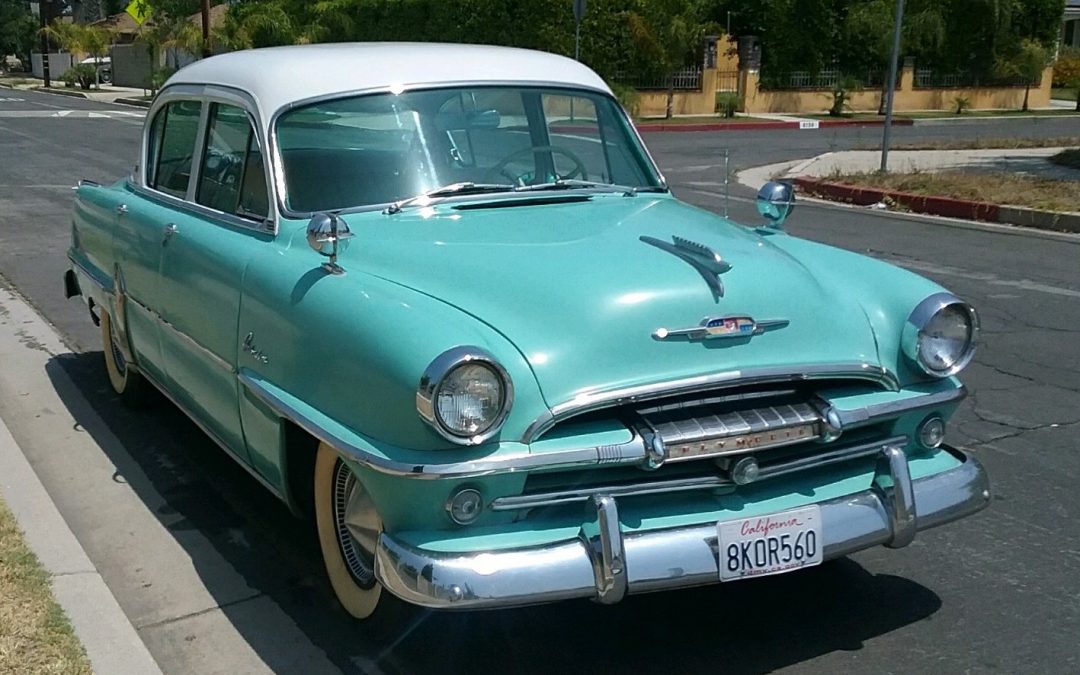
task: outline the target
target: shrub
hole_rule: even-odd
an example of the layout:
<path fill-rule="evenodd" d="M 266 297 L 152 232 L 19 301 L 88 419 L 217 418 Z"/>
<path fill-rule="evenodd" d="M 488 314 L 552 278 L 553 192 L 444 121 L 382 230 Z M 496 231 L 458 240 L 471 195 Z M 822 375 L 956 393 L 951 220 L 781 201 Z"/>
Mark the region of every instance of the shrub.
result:
<path fill-rule="evenodd" d="M 1080 83 L 1080 48 L 1072 47 L 1063 47 L 1053 67 L 1053 87 L 1073 87 Z"/>
<path fill-rule="evenodd" d="M 832 104 L 828 112 L 829 116 L 838 117 L 843 116 L 844 110 L 850 108 L 848 101 L 852 90 L 860 87 L 859 81 L 854 77 L 847 75 L 839 75 L 831 93 L 833 100 Z"/>
<path fill-rule="evenodd" d="M 715 102 L 715 112 L 721 113 L 726 118 L 733 118 L 738 110 L 742 107 L 742 102 L 738 94 L 727 92 L 717 92 Z"/>
<path fill-rule="evenodd" d="M 962 96 L 958 96 L 953 99 L 955 114 L 959 115 L 962 114 L 971 107 L 971 102 L 969 98 Z"/>
<path fill-rule="evenodd" d="M 149 84 L 151 93 L 156 93 L 164 84 L 175 71 L 175 69 L 166 67 L 152 71 Z"/>
<path fill-rule="evenodd" d="M 96 77 L 96 69 L 94 65 L 90 64 L 77 64 L 70 67 L 61 78 L 64 82 L 70 86 L 77 84 L 84 90 L 88 90 L 94 85 Z"/>

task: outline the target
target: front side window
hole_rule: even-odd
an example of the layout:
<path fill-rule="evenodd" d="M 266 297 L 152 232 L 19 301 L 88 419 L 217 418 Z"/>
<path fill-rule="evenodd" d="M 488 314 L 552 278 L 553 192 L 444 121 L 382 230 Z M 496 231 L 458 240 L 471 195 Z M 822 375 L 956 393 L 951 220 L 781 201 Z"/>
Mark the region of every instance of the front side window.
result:
<path fill-rule="evenodd" d="M 196 139 L 200 119 L 201 103 L 197 101 L 175 101 L 169 103 L 156 115 L 151 127 L 149 154 L 147 164 L 148 186 L 179 198 L 185 197 L 190 179 Z"/>
<path fill-rule="evenodd" d="M 351 97 L 302 107 L 280 116 L 276 129 L 286 185 L 286 207 L 299 213 L 387 204 L 444 186 L 465 182 L 496 185 L 505 190 L 562 181 L 585 181 L 659 190 L 663 185 L 616 101 L 605 95 L 583 91 L 529 87 L 476 87 L 427 90 Z"/>
<path fill-rule="evenodd" d="M 256 134 L 248 116 L 242 108 L 225 104 L 213 103 L 210 108 L 206 143 L 196 195 L 197 203 L 222 212 L 252 218 L 265 218 L 268 212 L 266 183 L 261 152 Z"/>

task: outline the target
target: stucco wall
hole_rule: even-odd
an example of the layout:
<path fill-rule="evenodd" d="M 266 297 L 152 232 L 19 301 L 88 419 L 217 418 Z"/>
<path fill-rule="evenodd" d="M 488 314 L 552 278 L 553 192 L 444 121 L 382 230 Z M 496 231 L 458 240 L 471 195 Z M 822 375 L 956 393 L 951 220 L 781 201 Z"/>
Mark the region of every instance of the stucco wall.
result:
<path fill-rule="evenodd" d="M 145 43 L 137 42 L 132 44 L 120 45 L 114 45 L 111 50 L 113 83 L 117 86 L 143 88 L 149 88 L 152 66 L 149 51 Z"/>
<path fill-rule="evenodd" d="M 951 110 L 955 105 L 955 99 L 961 97 L 968 98 L 971 109 L 1020 109 L 1024 98 L 1024 87 L 915 88 L 914 84 L 914 67 L 904 67 L 901 73 L 900 84 L 895 94 L 894 111 Z M 831 92 L 824 90 L 762 90 L 758 88 L 759 76 L 758 71 L 741 71 L 740 76 L 740 89 L 744 92 L 743 111 L 747 113 L 826 113 L 832 104 Z M 718 71 L 713 69 L 703 71 L 701 91 L 675 92 L 673 109 L 676 115 L 710 114 L 714 112 Z M 879 89 L 861 89 L 850 92 L 849 112 L 873 112 L 878 110 L 882 93 Z M 665 114 L 667 94 L 663 91 L 641 91 L 639 95 L 639 116 L 657 116 Z M 1043 74 L 1040 86 L 1030 89 L 1029 107 L 1034 109 L 1050 107 L 1052 68 L 1047 68 Z"/>

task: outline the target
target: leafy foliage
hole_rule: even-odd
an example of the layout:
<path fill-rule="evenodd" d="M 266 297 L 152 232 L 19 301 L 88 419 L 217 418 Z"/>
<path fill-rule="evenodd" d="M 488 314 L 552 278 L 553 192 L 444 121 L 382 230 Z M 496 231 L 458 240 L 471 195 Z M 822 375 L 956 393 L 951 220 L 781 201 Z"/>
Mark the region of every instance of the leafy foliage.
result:
<path fill-rule="evenodd" d="M 9 54 L 15 54 L 29 64 L 29 55 L 34 45 L 37 32 L 37 24 L 26 3 L 21 0 L 0 0 L 0 57 Z"/>
<path fill-rule="evenodd" d="M 1054 64 L 1053 81 L 1053 87 L 1068 87 L 1073 88 L 1080 87 L 1080 48 L 1063 46 Z"/>

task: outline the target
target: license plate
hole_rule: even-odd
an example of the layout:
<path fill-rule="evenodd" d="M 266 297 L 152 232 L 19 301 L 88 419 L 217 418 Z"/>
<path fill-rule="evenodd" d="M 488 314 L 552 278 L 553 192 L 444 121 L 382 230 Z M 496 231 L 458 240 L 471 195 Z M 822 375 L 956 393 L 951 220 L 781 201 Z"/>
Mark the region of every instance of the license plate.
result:
<path fill-rule="evenodd" d="M 795 510 L 757 517 L 718 523 L 720 581 L 729 581 L 781 573 L 821 564 L 823 541 L 819 506 L 814 505 Z"/>

